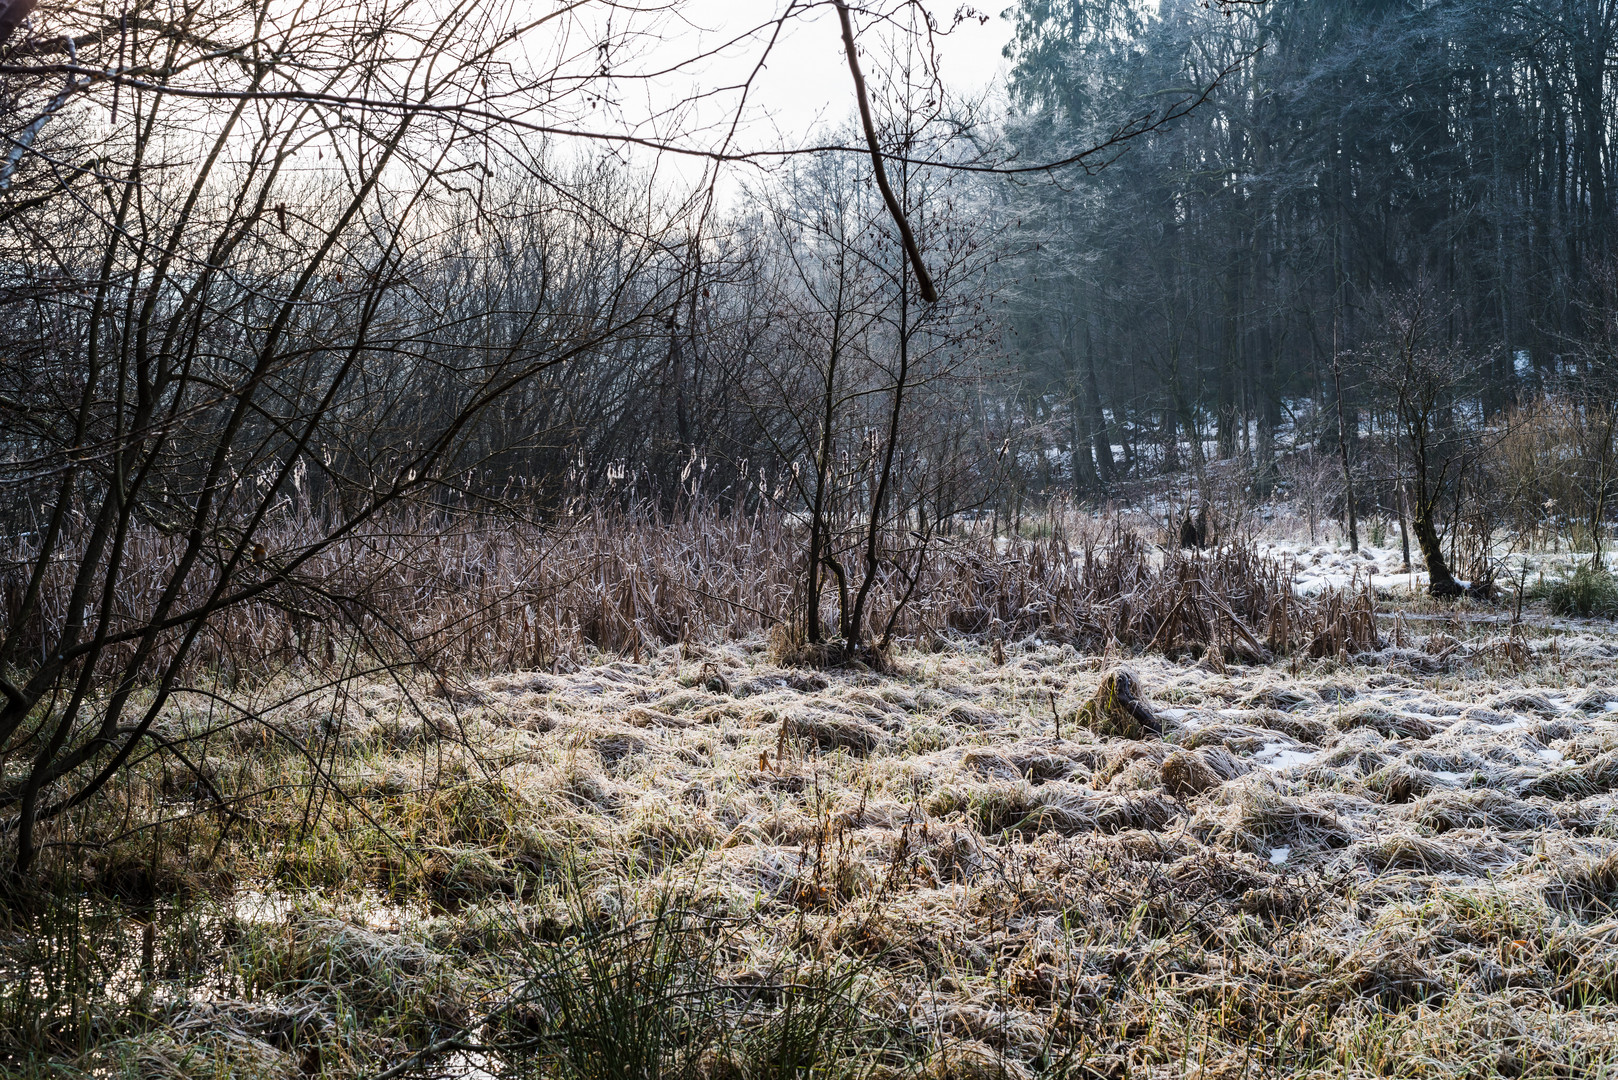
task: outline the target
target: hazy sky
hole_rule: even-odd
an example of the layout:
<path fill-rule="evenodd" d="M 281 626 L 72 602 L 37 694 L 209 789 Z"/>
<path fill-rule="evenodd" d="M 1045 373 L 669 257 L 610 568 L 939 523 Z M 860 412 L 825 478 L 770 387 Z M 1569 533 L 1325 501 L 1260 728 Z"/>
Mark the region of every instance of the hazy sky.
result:
<path fill-rule="evenodd" d="M 755 146 L 774 138 L 762 117 L 768 113 L 786 143 L 800 142 L 820 123 L 838 124 L 854 116 L 854 97 L 834 8 L 827 3 L 795 16 L 770 54 L 766 70 L 756 79 L 748 99 L 749 127 L 746 141 Z M 952 95 L 974 96 L 995 81 L 1004 68 L 1001 50 L 1010 37 L 1011 23 L 999 15 L 1009 0 L 989 0 L 981 6 L 993 15 L 985 24 L 971 18 L 937 39 L 941 73 Z M 670 39 L 660 51 L 668 55 L 712 47 L 768 20 L 783 9 L 788 0 L 690 0 L 680 8 L 690 27 Z M 766 39 L 761 38 L 735 48 L 729 56 L 709 62 L 696 77 L 708 86 L 741 81 L 757 60 Z M 939 27 L 949 29 L 962 0 L 924 0 Z M 875 45 L 878 27 L 861 34 L 860 42 Z"/>

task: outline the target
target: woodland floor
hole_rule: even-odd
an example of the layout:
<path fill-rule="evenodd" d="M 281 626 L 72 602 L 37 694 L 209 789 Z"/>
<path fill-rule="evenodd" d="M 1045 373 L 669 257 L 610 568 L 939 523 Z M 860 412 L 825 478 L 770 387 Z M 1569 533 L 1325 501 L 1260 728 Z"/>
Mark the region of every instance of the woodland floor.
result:
<path fill-rule="evenodd" d="M 1151 657 L 1096 657 L 1035 638 L 994 647 L 967 638 L 896 656 L 889 674 L 782 669 L 762 641 L 671 648 L 638 662 L 610 658 L 570 673 L 512 672 L 434 694 L 379 678 L 350 693 L 262 688 L 293 700 L 265 714 L 313 750 L 296 756 L 256 725 L 238 725 L 200 749 L 223 788 L 264 790 L 249 818 L 224 830 L 207 814 L 67 859 L 55 900 L 16 901 L 0 935 L 0 1010 L 10 1075 L 187 1076 L 373 1075 L 437 1040 L 451 1041 L 410 1075 L 780 1076 L 793 999 L 823 1075 L 1202 1077 L 1273 1076 L 1618 1076 L 1618 633 L 1609 621 L 1552 620 L 1531 604 L 1518 631 L 1497 624 L 1502 609 L 1440 608 L 1410 600 L 1406 617 L 1382 619 L 1388 649 L 1355 657 L 1239 667 Z M 1160 737 L 1103 740 L 1077 723 L 1075 711 L 1118 664 L 1134 670 L 1164 729 Z M 131 777 L 100 812 L 138 820 L 153 807 L 193 797 L 182 774 Z M 332 773 L 341 791 L 310 795 L 314 768 Z"/>

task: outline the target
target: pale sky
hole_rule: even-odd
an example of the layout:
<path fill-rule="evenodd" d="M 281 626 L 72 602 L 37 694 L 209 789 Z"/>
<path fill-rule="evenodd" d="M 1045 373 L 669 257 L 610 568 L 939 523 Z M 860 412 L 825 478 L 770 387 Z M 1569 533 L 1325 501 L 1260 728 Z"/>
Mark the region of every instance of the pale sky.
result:
<path fill-rule="evenodd" d="M 775 116 L 782 132 L 789 140 L 807 135 L 820 120 L 838 124 L 854 114 L 854 98 L 835 11 L 828 5 L 796 17 L 775 47 L 750 99 Z M 987 0 L 989 22 L 980 25 L 977 19 L 964 20 L 953 32 L 937 38 L 941 73 L 950 92 L 975 96 L 998 77 L 1004 66 L 1001 50 L 1010 37 L 1011 23 L 999 15 L 1007 0 Z M 689 16 L 692 22 L 718 29 L 720 33 L 761 21 L 765 12 L 782 5 L 764 0 L 692 0 Z M 927 0 L 926 6 L 940 27 L 948 30 L 960 0 Z"/>
<path fill-rule="evenodd" d="M 540 76 L 555 71 L 589 89 L 552 114 L 543 102 L 551 84 L 542 82 L 536 105 L 514 96 L 511 112 L 525 120 L 614 136 L 629 136 L 694 152 L 663 154 L 633 145 L 553 138 L 546 144 L 593 153 L 609 146 L 621 159 L 652 171 L 655 183 L 706 184 L 714 179 L 712 161 L 704 155 L 724 147 L 731 155 L 764 152 L 755 162 L 764 167 L 781 160 L 767 154 L 832 140 L 825 128 L 838 128 L 858 146 L 860 139 L 845 128 L 858 112 L 836 12 L 829 0 L 607 0 L 505 0 L 512 25 L 551 10 L 568 12 L 568 18 L 540 26 L 516 47 Z M 1011 35 L 1012 23 L 1002 15 L 1015 0 L 920 0 L 938 28 L 934 41 L 947 102 L 958 103 L 998 94 L 1007 64 L 1001 53 Z M 889 44 L 917 40 L 879 17 L 909 13 L 908 0 L 851 0 L 867 81 L 878 82 Z M 780 16 L 793 9 L 748 92 L 743 121 L 726 142 L 741 97 L 737 89 L 754 71 Z M 740 178 L 757 175 L 741 164 L 719 169 L 718 188 L 728 201 Z M 298 157 L 303 168 L 322 172 L 329 167 L 319 141 L 304 146 Z M 605 60 L 613 76 L 604 96 L 588 80 Z M 599 42 L 617 41 L 610 56 L 598 57 Z M 879 97 L 873 103 L 880 116 L 884 103 Z"/>
<path fill-rule="evenodd" d="M 737 141 L 753 149 L 777 142 L 772 124 L 787 145 L 802 144 L 821 124 L 839 125 L 855 116 L 855 101 L 834 8 L 825 2 L 793 16 L 770 52 L 765 70 L 756 78 L 748 97 L 748 122 Z M 960 0 L 923 0 L 940 29 L 949 30 L 959 9 L 976 5 L 990 17 L 986 23 L 972 17 L 936 39 L 941 73 L 949 94 L 954 98 L 975 97 L 998 82 L 1006 67 L 1001 53 L 1011 34 L 1011 22 L 1000 15 L 1012 0 L 980 0 L 978 5 L 963 4 Z M 678 7 L 679 18 L 665 23 L 661 45 L 642 47 L 643 61 L 692 55 L 715 47 L 778 16 L 790 0 L 687 0 Z M 762 52 L 768 37 L 761 35 L 651 90 L 677 98 L 692 85 L 715 86 L 743 82 Z M 714 123 L 734 111 L 734 96 L 703 110 L 703 122 Z M 880 44 L 881 26 L 866 26 L 858 37 L 867 52 Z M 898 6 L 896 0 L 865 0 L 870 6 L 890 10 Z M 875 57 L 864 59 L 869 77 Z"/>

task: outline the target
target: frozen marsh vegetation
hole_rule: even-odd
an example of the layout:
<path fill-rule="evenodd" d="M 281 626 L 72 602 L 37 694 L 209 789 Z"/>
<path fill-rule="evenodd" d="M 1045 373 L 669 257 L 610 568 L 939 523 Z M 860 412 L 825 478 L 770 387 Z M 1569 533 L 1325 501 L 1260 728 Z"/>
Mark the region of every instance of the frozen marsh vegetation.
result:
<path fill-rule="evenodd" d="M 0 1079 L 1151 1080 L 1576 1077 L 1618 1074 L 1618 544 L 1618 113 L 1615 3 L 1014 0 L 1000 13 L 942 0 L 386 0 L 0 1 L 0 871 Z"/>
<path fill-rule="evenodd" d="M 37 1046 L 78 1049 L 77 1068 L 169 1075 L 349 1075 L 404 1062 L 461 1075 L 1328 1076 L 1599 1076 L 1618 1050 L 1618 706 L 1611 627 L 1519 633 L 1525 652 L 1503 653 L 1498 629 L 1457 621 L 1355 657 L 1253 664 L 1090 655 L 1031 636 L 993 650 L 962 636 L 896 655 L 886 674 L 779 667 L 763 638 L 469 680 L 441 697 L 382 680 L 282 707 L 278 723 L 327 733 L 343 801 L 303 828 L 301 804 L 269 804 L 204 861 L 183 828 L 149 864 L 120 865 L 116 849 L 92 856 L 83 871 L 92 899 L 13 920 L 2 962 L 35 974 L 3 991 L 8 1025 L 35 1009 Z M 245 730 L 210 749 L 220 767 L 288 778 L 310 765 Z M 1132 737 L 1108 736 L 1107 708 L 1083 708 L 1122 666 L 1151 721 Z M 155 918 L 104 897 L 166 890 Z M 162 798 L 157 776 L 130 781 L 126 799 Z"/>

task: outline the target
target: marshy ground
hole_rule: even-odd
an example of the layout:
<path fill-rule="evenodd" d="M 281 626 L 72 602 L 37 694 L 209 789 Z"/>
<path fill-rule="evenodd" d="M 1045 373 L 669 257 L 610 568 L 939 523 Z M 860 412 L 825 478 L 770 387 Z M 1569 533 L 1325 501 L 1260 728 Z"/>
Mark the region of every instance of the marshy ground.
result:
<path fill-rule="evenodd" d="M 947 635 L 895 656 L 887 673 L 782 668 L 763 637 L 442 684 L 418 674 L 332 686 L 281 681 L 255 690 L 262 712 L 193 748 L 202 774 L 258 799 L 235 817 L 205 812 L 196 776 L 169 767 L 135 771 L 95 813 L 99 822 L 156 820 L 154 809 L 198 799 L 199 812 L 103 846 L 61 852 L 51 892 L 13 897 L 0 941 L 0 1007 L 12 1076 L 573 1075 L 589 1077 L 851 1075 L 963 1077 L 1600 1076 L 1618 1071 L 1618 641 L 1610 622 L 1555 619 L 1531 603 L 1518 627 L 1504 610 L 1384 599 L 1378 652 L 1238 665 L 1213 656 L 1087 655 L 1069 644 Z M 1129 738 L 1100 734 L 1082 707 L 1120 666 L 1134 673 L 1153 719 Z M 196 715 L 172 717 L 169 732 L 218 727 L 202 698 Z"/>

